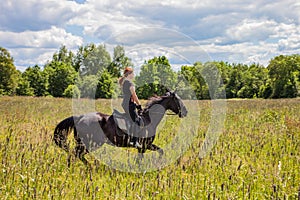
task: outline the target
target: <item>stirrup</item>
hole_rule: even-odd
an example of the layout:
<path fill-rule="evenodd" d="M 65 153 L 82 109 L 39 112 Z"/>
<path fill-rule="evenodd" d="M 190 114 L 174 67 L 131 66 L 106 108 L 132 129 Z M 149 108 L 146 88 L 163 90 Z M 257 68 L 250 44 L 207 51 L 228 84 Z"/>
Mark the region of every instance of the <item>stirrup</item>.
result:
<path fill-rule="evenodd" d="M 135 147 L 138 148 L 142 148 L 143 147 L 142 144 L 141 145 L 138 141 L 135 143 Z"/>
<path fill-rule="evenodd" d="M 137 140 L 134 144 L 134 142 L 129 142 L 130 146 L 132 146 L 138 148 L 142 148 L 143 147 L 142 144 L 140 144 Z"/>

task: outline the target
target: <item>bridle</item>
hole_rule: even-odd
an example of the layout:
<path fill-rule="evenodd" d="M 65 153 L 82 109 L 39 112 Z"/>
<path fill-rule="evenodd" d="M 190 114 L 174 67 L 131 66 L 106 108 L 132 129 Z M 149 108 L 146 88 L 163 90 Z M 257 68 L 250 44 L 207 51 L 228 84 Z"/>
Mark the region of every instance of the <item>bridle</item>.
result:
<path fill-rule="evenodd" d="M 170 98 L 173 98 L 177 107 L 178 111 L 178 113 L 177 114 L 175 113 L 167 113 L 167 115 L 178 115 L 180 116 L 181 114 L 182 113 L 180 103 L 176 100 L 178 100 L 176 96 L 176 94 L 174 94 L 174 96 Z"/>
<path fill-rule="evenodd" d="M 179 115 L 180 116 L 182 112 L 181 109 L 181 107 L 178 101 L 177 102 L 177 98 L 174 93 L 174 96 L 170 96 L 170 98 L 172 98 L 174 100 L 178 110 L 178 113 L 174 113 L 174 111 L 171 113 L 166 113 L 166 115 Z M 159 114 L 164 114 L 161 112 L 153 112 Z"/>

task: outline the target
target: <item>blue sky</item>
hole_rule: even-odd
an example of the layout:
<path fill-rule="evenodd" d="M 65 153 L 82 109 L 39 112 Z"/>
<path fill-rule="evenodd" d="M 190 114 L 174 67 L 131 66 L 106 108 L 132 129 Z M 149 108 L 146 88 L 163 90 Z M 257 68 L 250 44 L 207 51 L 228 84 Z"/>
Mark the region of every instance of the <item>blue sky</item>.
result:
<path fill-rule="evenodd" d="M 80 45 L 84 45 L 92 42 L 98 44 L 105 44 L 110 53 L 115 45 L 123 45 L 128 55 L 137 67 L 144 61 L 155 56 L 166 55 L 175 69 L 184 64 L 191 64 L 197 61 L 220 60 L 232 63 L 260 63 L 267 66 L 269 60 L 277 55 L 300 53 L 300 2 L 296 0 L 259 0 L 255 1 L 243 0 L 227 0 L 223 1 L 211 0 L 167 0 L 163 1 L 157 0 L 150 1 L 88 0 L 78 0 L 74 1 L 64 0 L 29 0 L 25 1 L 17 0 L 8 0 L 1 3 L 0 8 L 0 46 L 8 49 L 14 59 L 16 67 L 21 70 L 25 68 L 36 64 L 43 66 L 62 45 L 66 45 L 68 49 L 76 51 Z"/>

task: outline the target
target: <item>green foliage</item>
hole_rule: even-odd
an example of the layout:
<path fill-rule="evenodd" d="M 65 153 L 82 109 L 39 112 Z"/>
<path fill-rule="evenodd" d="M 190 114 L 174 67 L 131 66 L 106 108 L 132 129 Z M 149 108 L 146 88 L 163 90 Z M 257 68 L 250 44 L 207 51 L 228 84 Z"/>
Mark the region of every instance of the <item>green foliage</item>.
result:
<path fill-rule="evenodd" d="M 30 80 L 29 82 L 26 78 L 25 79 L 22 75 L 20 71 L 19 78 L 18 86 L 16 90 L 16 94 L 22 96 L 34 96 L 34 90 L 30 85 Z"/>
<path fill-rule="evenodd" d="M 203 65 L 200 63 L 196 63 L 192 66 L 182 66 L 180 71 L 179 74 L 184 77 L 182 78 L 186 81 L 185 85 L 190 87 L 195 93 L 196 94 L 196 98 L 200 99 L 203 97 L 202 94 L 202 85 L 204 82 L 204 80 L 199 71 L 197 66 Z"/>
<path fill-rule="evenodd" d="M 45 70 L 45 72 L 41 70 L 41 68 L 37 65 L 33 66 L 35 67 L 30 67 L 25 70 L 22 75 L 23 79 L 29 82 L 30 83 L 30 87 L 34 90 L 34 95 L 37 96 L 44 96 L 48 95 L 47 88 L 48 90 L 48 77 L 47 75 Z"/>
<path fill-rule="evenodd" d="M 267 71 L 263 66 L 252 64 L 243 71 L 242 72 L 242 88 L 238 91 L 237 96 L 239 98 L 249 98 L 260 97 L 260 90 L 262 86 L 266 84 L 267 78 Z"/>
<path fill-rule="evenodd" d="M 86 75 L 81 78 L 82 80 L 79 87 L 82 99 L 83 98 L 89 98 L 94 99 L 96 95 L 96 93 L 99 77 L 96 75 Z"/>
<path fill-rule="evenodd" d="M 45 71 L 48 76 L 48 81 L 49 85 L 48 90 L 49 94 L 55 97 L 62 97 L 65 90 L 68 86 L 74 84 L 77 73 L 73 67 L 72 66 L 62 62 L 53 61 L 46 66 L 44 71 Z"/>
<path fill-rule="evenodd" d="M 160 56 L 162 57 L 155 57 L 152 59 L 148 60 L 148 62 L 143 65 L 140 72 L 139 76 L 136 77 L 137 91 L 137 95 L 141 98 L 147 99 L 155 94 L 158 95 L 162 95 L 166 92 L 166 88 L 175 89 L 177 80 L 176 74 L 172 69 L 170 64 L 168 60 L 165 56 Z"/>
<path fill-rule="evenodd" d="M 215 64 L 216 63 L 210 62 L 208 62 L 202 67 L 200 72 L 204 79 L 207 86 L 205 89 L 206 94 L 210 93 L 209 94 L 210 98 L 212 99 L 225 98 L 225 92 L 222 92 L 224 89 L 221 75 L 220 71 Z"/>
<path fill-rule="evenodd" d="M 62 62 L 68 65 L 74 65 L 75 56 L 73 52 L 68 50 L 66 47 L 67 46 L 62 45 L 64 46 L 61 46 L 58 53 L 54 53 L 52 60 L 54 62 Z"/>
<path fill-rule="evenodd" d="M 180 72 L 175 72 L 170 64 L 168 59 L 164 56 L 155 57 L 146 61 L 141 67 L 140 73 L 136 77 L 137 93 L 140 99 L 146 99 L 156 94 L 160 95 L 164 94 L 167 88 L 175 90 L 185 99 L 200 99 L 225 98 L 224 90 L 226 94 L 226 98 L 292 98 L 300 96 L 300 55 L 281 55 L 271 59 L 269 65 L 265 67 L 258 64 L 231 64 L 221 61 L 208 62 L 203 64 L 200 62 L 196 62 L 190 66 L 182 66 Z M 109 53 L 104 45 L 87 44 L 89 45 L 79 47 L 76 54 L 66 48 L 66 46 L 61 46 L 58 52 L 54 54 L 51 61 L 42 68 L 37 65 L 28 68 L 20 75 L 19 75 L 7 50 L 2 47 L 0 53 L 0 95 L 25 95 L 44 96 L 51 95 L 55 97 L 60 97 L 64 96 L 64 92 L 69 85 L 74 85 L 74 81 L 75 77 L 81 76 L 81 80 L 77 80 L 77 86 L 81 92 L 81 96 L 87 98 L 109 98 L 114 95 L 113 83 L 121 74 L 125 66 L 133 66 L 131 59 L 126 56 L 124 47 L 118 45 L 114 48 L 112 61 Z"/>
<path fill-rule="evenodd" d="M 195 93 L 198 100 L 199 99 L 221 98 L 225 98 L 225 94 L 223 95 L 221 94 L 223 89 L 223 78 L 221 75 L 218 64 L 217 62 L 208 62 L 203 65 L 202 63 L 198 62 L 197 62 L 192 66 L 184 66 L 181 68 L 180 75 L 182 75 L 186 81 L 186 85 L 189 85 Z"/>
<path fill-rule="evenodd" d="M 111 63 L 111 58 L 109 53 L 104 45 L 94 46 L 96 45 L 92 45 L 87 48 L 84 48 L 83 51 L 83 58 L 84 58 L 80 63 L 80 73 L 83 75 L 95 75 L 100 72 L 101 72 L 109 67 Z"/>
<path fill-rule="evenodd" d="M 89 54 L 96 48 L 96 45 L 94 44 L 90 44 L 85 46 L 80 46 L 77 52 L 76 56 L 74 60 L 74 66 L 73 66 L 77 72 L 80 71 L 80 67 L 81 69 L 84 65 L 83 60 L 84 62 L 84 60 L 88 55 Z"/>
<path fill-rule="evenodd" d="M 76 86 L 78 85 L 69 85 L 65 90 L 63 94 L 64 97 L 69 98 L 80 98 L 81 94 L 80 96 L 80 91 L 78 87 Z"/>
<path fill-rule="evenodd" d="M 285 56 L 281 55 L 276 57 L 270 61 L 270 63 L 267 68 L 268 68 L 269 72 L 270 82 L 272 86 L 273 90 L 272 95 L 269 97 L 274 98 L 289 98 L 296 97 L 298 94 L 297 85 L 296 83 L 297 77 L 294 76 L 299 72 L 300 60 L 299 55 Z"/>
<path fill-rule="evenodd" d="M 227 98 L 237 98 L 239 90 L 241 90 L 243 86 L 243 73 L 248 69 L 246 65 L 240 64 L 238 64 L 233 66 L 229 77 L 230 77 L 227 85 L 226 86 L 226 94 Z"/>
<path fill-rule="evenodd" d="M 272 85 L 271 87 L 270 83 L 265 84 L 267 85 L 263 85 L 260 87 L 259 96 L 260 97 L 261 97 L 265 99 L 270 98 L 273 92 Z"/>
<path fill-rule="evenodd" d="M 125 67 L 132 66 L 134 66 L 133 65 L 130 59 L 126 56 L 125 55 L 125 48 L 119 45 L 114 48 L 113 56 L 113 60 L 110 64 L 107 69 L 111 76 L 117 78 L 121 76 L 121 73 Z"/>
<path fill-rule="evenodd" d="M 111 74 L 107 71 L 105 69 L 100 75 L 100 77 L 98 81 L 95 98 L 112 98 L 114 95 L 115 87 L 116 87 L 114 79 L 113 79 Z"/>
<path fill-rule="evenodd" d="M 1 47 L 0 48 L 0 95 L 11 95 L 15 93 L 18 83 L 18 73 L 13 63 L 13 58 L 11 57 L 9 52 L 5 49 Z"/>

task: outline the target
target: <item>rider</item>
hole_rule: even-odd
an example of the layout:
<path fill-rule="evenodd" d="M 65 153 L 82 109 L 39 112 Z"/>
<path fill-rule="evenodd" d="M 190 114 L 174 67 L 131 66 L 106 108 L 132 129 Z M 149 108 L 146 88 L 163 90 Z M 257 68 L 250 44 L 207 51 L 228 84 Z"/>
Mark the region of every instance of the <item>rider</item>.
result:
<path fill-rule="evenodd" d="M 119 83 L 122 89 L 123 93 L 123 99 L 122 106 L 126 114 L 135 122 L 139 125 L 139 117 L 136 111 L 136 107 L 139 111 L 140 110 L 142 109 L 141 104 L 137 95 L 135 91 L 135 86 L 133 82 L 132 81 L 134 77 L 134 73 L 133 68 L 129 67 L 126 67 L 123 73 L 123 76 L 119 79 Z M 131 140 L 130 144 L 136 147 L 142 148 L 142 145 L 137 141 L 137 137 L 133 137 L 132 142 Z M 131 131 L 133 131 L 133 128 L 131 128 Z M 135 125 L 131 126 L 134 127 L 134 126 Z"/>

